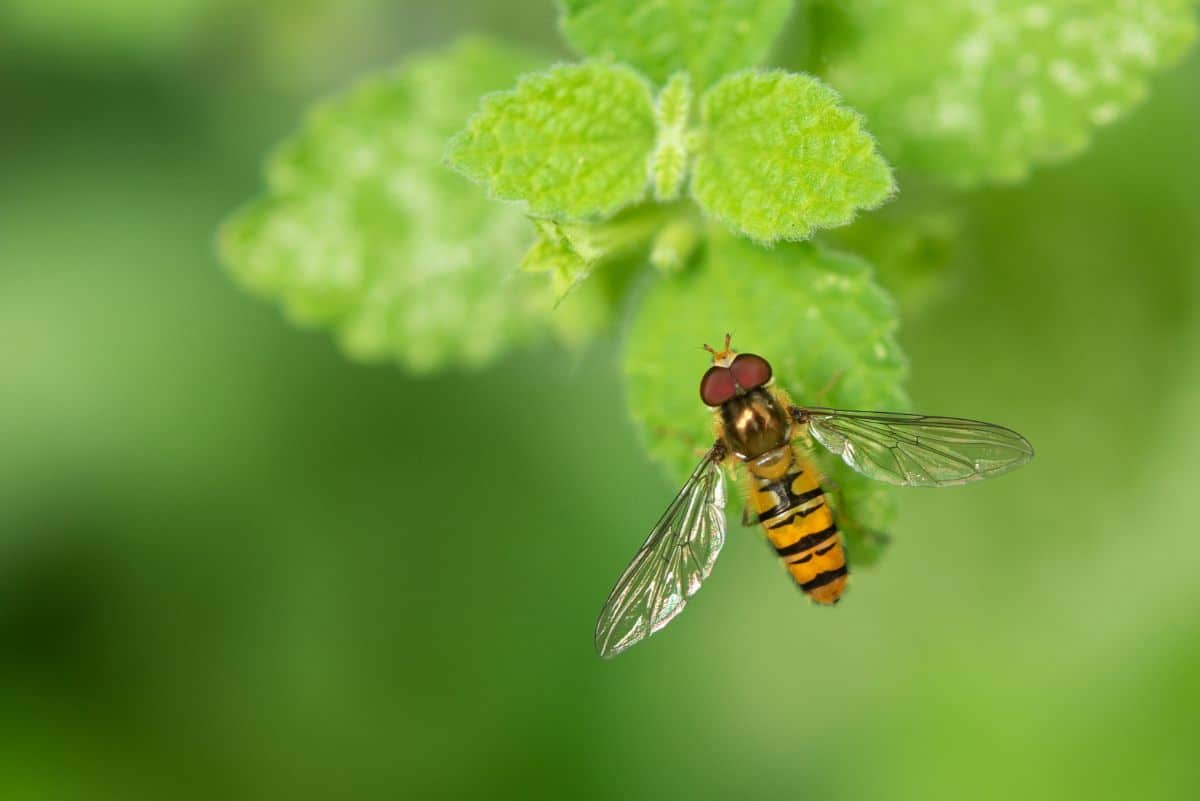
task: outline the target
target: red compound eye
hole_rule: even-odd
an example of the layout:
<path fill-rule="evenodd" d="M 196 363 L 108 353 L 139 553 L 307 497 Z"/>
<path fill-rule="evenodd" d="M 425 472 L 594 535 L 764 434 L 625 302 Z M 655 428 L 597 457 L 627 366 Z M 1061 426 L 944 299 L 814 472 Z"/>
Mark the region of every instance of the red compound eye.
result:
<path fill-rule="evenodd" d="M 721 405 L 733 397 L 735 393 L 734 377 L 729 368 L 718 366 L 712 366 L 704 375 L 700 384 L 700 395 L 703 402 L 707 405 L 713 407 Z"/>
<path fill-rule="evenodd" d="M 764 385 L 770 381 L 772 376 L 772 368 L 766 360 L 756 354 L 744 353 L 737 356 L 732 363 L 729 369 L 738 386 L 745 390 L 753 389 Z"/>

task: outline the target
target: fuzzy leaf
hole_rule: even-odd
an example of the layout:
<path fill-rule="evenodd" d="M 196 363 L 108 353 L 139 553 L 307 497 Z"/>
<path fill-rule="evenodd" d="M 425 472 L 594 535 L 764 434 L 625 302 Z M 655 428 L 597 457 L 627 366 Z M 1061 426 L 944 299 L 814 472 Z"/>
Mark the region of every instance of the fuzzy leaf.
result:
<path fill-rule="evenodd" d="M 544 217 L 568 219 L 604 218 L 640 200 L 647 191 L 647 162 L 655 143 L 655 117 L 650 87 L 641 76 L 624 66 L 596 63 L 560 66 L 523 78 L 513 90 L 490 95 L 449 146 L 446 158 L 456 169 L 487 188 L 499 199 L 523 201 L 530 213 Z"/>
<path fill-rule="evenodd" d="M 774 367 L 776 383 L 797 402 L 847 408 L 904 410 L 908 403 L 902 385 L 907 363 L 894 338 L 896 311 L 888 295 L 874 283 L 871 269 L 864 261 L 810 244 L 784 244 L 768 249 L 720 233 L 713 236 L 703 261 L 695 269 L 661 279 L 650 290 L 637 311 L 627 341 L 624 362 L 630 411 L 653 456 L 665 464 L 674 482 L 684 480 L 697 460 L 697 450 L 712 444 L 711 414 L 697 397 L 698 381 L 711 362 L 699 345 L 718 342 L 725 332 L 732 332 L 734 348 L 763 355 Z M 872 546 L 867 530 L 884 530 L 891 520 L 890 488 L 854 474 L 816 445 L 814 451 L 842 490 L 855 526 L 846 526 L 851 546 L 867 559 Z"/>
<path fill-rule="evenodd" d="M 564 238 L 540 231 L 537 238 L 523 257 L 521 266 L 524 271 L 534 273 L 548 273 L 555 293 L 558 297 L 563 297 L 573 288 L 587 278 L 593 265 L 583 259 L 569 244 Z"/>
<path fill-rule="evenodd" d="M 401 68 L 365 80 L 344 95 L 318 105 L 299 132 L 269 159 L 266 193 L 233 216 L 223 227 L 220 241 L 223 258 L 235 279 L 254 292 L 278 300 L 295 321 L 331 328 L 351 355 L 365 359 L 392 358 L 413 369 L 426 370 L 452 363 L 477 364 L 488 360 L 513 343 L 530 340 L 548 326 L 553 299 L 542 278 L 516 273 L 531 236 L 528 223 L 517 210 L 491 202 L 440 162 L 444 143 L 483 93 L 511 83 L 517 75 L 538 65 L 537 59 L 481 39 L 464 40 L 443 52 L 416 57 Z M 570 309 L 560 309 L 555 316 L 570 315 Z"/>
<path fill-rule="evenodd" d="M 893 194 L 894 185 L 890 168 L 879 155 L 857 112 L 840 105 L 836 92 L 811 76 L 775 71 L 747 71 L 727 77 L 710 89 L 702 101 L 702 132 L 698 138 L 691 187 L 692 195 L 704 209 L 746 236 L 764 242 L 807 239 L 815 229 L 850 223 L 858 209 L 877 207 Z"/>
<path fill-rule="evenodd" d="M 1063 159 L 1083 150 L 1095 128 L 1113 121 L 1146 94 L 1148 76 L 1177 60 L 1195 36 L 1196 18 L 1192 0 L 1091 0 L 1003 0 L 999 2 L 905 3 L 892 0 L 857 0 L 845 4 L 838 27 L 845 31 L 841 45 L 826 52 L 827 78 L 869 118 L 885 152 L 898 166 L 933 175 L 963 186 L 980 181 L 1012 181 L 1025 177 L 1033 164 Z"/>
<path fill-rule="evenodd" d="M 647 252 L 664 226 L 669 226 L 684 213 L 680 205 L 644 204 L 624 211 L 609 220 L 591 223 L 584 222 L 574 223 L 535 219 L 534 223 L 539 233 L 539 238 L 527 253 L 522 264 L 523 269 L 532 272 L 548 272 L 559 297 L 564 296 L 588 278 L 596 267 L 620 260 L 634 258 Z"/>
<path fill-rule="evenodd" d="M 650 173 L 655 199 L 661 202 L 673 201 L 678 195 L 686 173 L 688 156 L 686 132 L 691 105 L 690 83 L 686 72 L 673 75 L 658 97 L 655 110 L 658 131 L 656 145 L 651 158 Z"/>
<path fill-rule="evenodd" d="M 566 0 L 562 4 L 561 27 L 566 38 L 580 52 L 594 57 L 615 59 L 633 65 L 657 83 L 663 84 L 672 73 L 682 69 L 689 71 L 696 89 L 702 90 L 725 73 L 761 63 L 792 8 L 791 0 L 601 0 Z"/>

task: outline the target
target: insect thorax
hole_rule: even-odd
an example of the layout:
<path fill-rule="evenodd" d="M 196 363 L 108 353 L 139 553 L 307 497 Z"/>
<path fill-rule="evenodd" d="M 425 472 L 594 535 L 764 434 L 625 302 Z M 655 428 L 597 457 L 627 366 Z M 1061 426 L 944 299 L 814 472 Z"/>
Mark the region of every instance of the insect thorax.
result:
<path fill-rule="evenodd" d="M 723 437 L 731 452 L 745 462 L 786 445 L 790 441 L 791 422 L 786 412 L 768 390 L 759 388 L 732 398 L 720 407 Z"/>

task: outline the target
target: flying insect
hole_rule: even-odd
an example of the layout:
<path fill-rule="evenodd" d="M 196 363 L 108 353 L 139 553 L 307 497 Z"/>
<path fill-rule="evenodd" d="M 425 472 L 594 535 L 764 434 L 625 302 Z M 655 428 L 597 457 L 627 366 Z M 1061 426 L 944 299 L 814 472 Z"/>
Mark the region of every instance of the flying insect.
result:
<path fill-rule="evenodd" d="M 601 657 L 614 657 L 669 624 L 680 612 L 710 574 L 725 539 L 725 488 L 721 466 L 743 463 L 747 477 L 747 509 L 800 589 L 817 605 L 834 605 L 844 594 L 850 574 L 843 541 L 818 470 L 809 455 L 807 443 L 815 440 L 863 476 L 901 486 L 944 487 L 974 482 L 1008 472 L 1032 460 L 1033 448 L 1023 436 L 1003 426 L 966 419 L 890 412 L 856 411 L 794 405 L 785 392 L 773 386 L 771 364 L 760 355 L 732 351 L 728 333 L 722 351 L 704 345 L 714 358 L 700 381 L 700 400 L 713 411 L 716 439 L 655 526 L 608 596 L 595 627 L 595 646 Z"/>

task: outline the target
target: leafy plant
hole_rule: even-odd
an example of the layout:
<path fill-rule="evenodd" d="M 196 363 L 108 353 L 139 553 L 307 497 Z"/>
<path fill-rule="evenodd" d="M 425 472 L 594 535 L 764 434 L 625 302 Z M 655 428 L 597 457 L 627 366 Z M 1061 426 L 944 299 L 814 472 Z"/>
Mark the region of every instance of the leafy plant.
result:
<path fill-rule="evenodd" d="M 872 120 L 883 147 L 900 165 L 962 185 L 1022 179 L 1035 164 L 1063 159 L 1084 150 L 1094 129 L 1113 122 L 1147 93 L 1147 76 L 1179 59 L 1195 36 L 1195 10 L 1193 0 L 1000 0 L 996 2 L 903 3 L 886 0 L 840 0 L 817 5 L 825 32 L 822 53 L 827 78 Z M 897 58 L 916 44 L 920 43 L 912 58 Z"/>
<path fill-rule="evenodd" d="M 276 299 L 296 322 L 329 328 L 355 359 L 391 359 L 414 371 L 488 363 L 515 346 L 549 335 L 571 344 L 600 336 L 628 304 L 624 359 L 630 411 L 656 457 L 681 479 L 706 441 L 706 414 L 695 397 L 700 345 L 732 330 L 738 345 L 770 357 L 781 385 L 800 399 L 853 408 L 904 408 L 905 359 L 894 339 L 898 310 L 865 260 L 807 240 L 887 201 L 897 192 L 889 157 L 899 168 L 931 177 L 934 195 L 830 239 L 884 259 L 887 280 L 906 298 L 910 287 L 936 273 L 959 229 L 945 186 L 1022 178 L 1035 164 L 1081 151 L 1092 129 L 1115 119 L 1144 93 L 1147 75 L 1177 59 L 1195 35 L 1194 9 L 1184 0 L 1023 0 L 925 5 L 886 0 L 816 3 L 799 13 L 785 0 L 564 0 L 561 30 L 583 60 L 566 64 L 486 39 L 470 38 L 414 58 L 315 108 L 301 131 L 268 159 L 265 193 L 231 217 L 220 233 L 223 258 L 234 277 L 251 291 Z M 887 528 L 892 512 L 887 490 L 830 465 L 863 530 Z M 790 14 L 811 40 L 813 75 L 760 67 Z M 869 559 L 869 541 L 851 531 L 850 547 Z"/>

